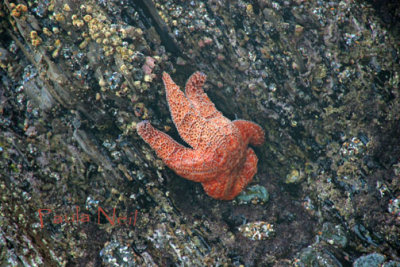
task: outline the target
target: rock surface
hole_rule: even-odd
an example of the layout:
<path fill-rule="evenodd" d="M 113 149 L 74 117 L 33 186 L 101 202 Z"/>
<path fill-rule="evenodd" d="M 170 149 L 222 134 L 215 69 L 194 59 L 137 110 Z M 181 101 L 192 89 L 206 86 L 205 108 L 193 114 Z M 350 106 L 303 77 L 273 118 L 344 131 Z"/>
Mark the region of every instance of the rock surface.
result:
<path fill-rule="evenodd" d="M 389 266 L 399 264 L 400 204 L 400 111 L 399 8 L 395 1 L 219 1 L 144 1 L 25 1 L 12 2 L 5 0 L 0 6 L 0 260 L 7 265 L 86 266 L 165 266 L 172 265 L 195 266 L 293 266 L 347 266 L 372 261 Z M 255 151 L 259 159 L 258 171 L 251 184 L 260 186 L 269 195 L 265 201 L 217 201 L 207 196 L 200 185 L 181 179 L 164 165 L 136 133 L 136 123 L 146 119 L 178 140 L 178 135 L 170 119 L 161 79 L 161 72 L 168 71 L 180 85 L 197 69 L 207 74 L 206 92 L 219 110 L 230 119 L 239 118 L 256 122 L 266 130 L 266 143 Z"/>

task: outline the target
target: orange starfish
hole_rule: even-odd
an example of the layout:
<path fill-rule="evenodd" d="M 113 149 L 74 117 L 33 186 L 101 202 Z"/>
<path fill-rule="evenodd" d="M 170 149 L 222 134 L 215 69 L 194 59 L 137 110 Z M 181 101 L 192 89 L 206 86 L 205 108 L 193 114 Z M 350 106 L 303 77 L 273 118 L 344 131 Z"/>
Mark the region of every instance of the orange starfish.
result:
<path fill-rule="evenodd" d="M 240 120 L 230 121 L 219 112 L 202 89 L 206 79 L 206 75 L 200 72 L 196 72 L 188 79 L 184 94 L 168 74 L 164 72 L 162 77 L 166 91 L 166 95 L 173 121 L 182 139 L 192 147 L 186 147 L 178 143 L 168 135 L 156 129 L 147 121 L 140 122 L 137 126 L 138 134 L 152 147 L 167 166 L 186 179 L 201 183 L 206 193 L 215 199 L 230 200 L 237 196 L 242 190 L 250 182 L 257 171 L 257 165 L 258 159 L 255 153 L 248 145 L 261 145 L 264 141 L 264 131 L 260 126 L 250 121 Z"/>

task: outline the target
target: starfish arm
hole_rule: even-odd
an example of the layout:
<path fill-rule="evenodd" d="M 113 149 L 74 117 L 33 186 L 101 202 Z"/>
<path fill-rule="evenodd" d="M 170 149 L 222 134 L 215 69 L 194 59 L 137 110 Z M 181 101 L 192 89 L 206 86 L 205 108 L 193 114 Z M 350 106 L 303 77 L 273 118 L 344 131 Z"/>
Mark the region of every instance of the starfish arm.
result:
<path fill-rule="evenodd" d="M 218 179 L 215 179 L 208 182 L 203 182 L 202 185 L 206 193 L 210 196 L 216 199 L 225 200 L 231 200 L 237 196 L 247 185 L 253 178 L 257 171 L 257 165 L 258 159 L 254 151 L 250 147 L 246 152 L 246 160 L 243 166 L 238 173 L 232 173 L 225 177 L 218 177 Z"/>
<path fill-rule="evenodd" d="M 238 195 L 252 180 L 254 176 L 257 172 L 257 167 L 258 159 L 253 149 L 249 148 L 247 150 L 246 160 L 244 164 L 242 169 L 239 171 L 238 176 L 236 180 L 233 184 L 230 194 L 231 199 L 232 199 Z"/>
<path fill-rule="evenodd" d="M 206 127 L 206 122 L 195 109 L 195 108 L 186 97 L 177 85 L 176 85 L 168 74 L 164 72 L 163 75 L 163 80 L 166 90 L 166 94 L 169 107 L 173 121 L 180 135 L 185 142 L 189 144 L 192 148 L 197 149 L 198 145 L 201 140 L 201 135 L 204 130 L 204 127 Z"/>
<path fill-rule="evenodd" d="M 200 114 L 203 118 L 209 119 L 217 117 L 223 117 L 223 115 L 216 109 L 214 104 L 208 97 L 202 88 L 204 84 L 206 79 L 206 75 L 201 72 L 196 72 L 191 75 L 186 84 L 185 89 L 185 94 L 186 96 L 195 108 Z"/>
<path fill-rule="evenodd" d="M 233 123 L 237 128 L 240 132 L 243 140 L 246 143 L 253 145 L 258 146 L 264 143 L 265 139 L 265 134 L 263 129 L 257 124 L 249 121 L 243 120 L 237 120 L 233 121 Z"/>
<path fill-rule="evenodd" d="M 202 182 L 207 181 L 215 177 L 217 171 L 211 158 L 207 159 L 198 151 L 185 147 L 178 143 L 168 135 L 156 129 L 147 121 L 142 121 L 137 126 L 137 131 L 144 141 L 150 145 L 169 168 L 173 169 L 177 174 L 183 177 L 196 182 Z"/>
<path fill-rule="evenodd" d="M 225 197 L 225 189 L 227 186 L 228 179 L 225 177 L 218 177 L 218 178 L 207 182 L 203 182 L 202 184 L 203 188 L 206 193 L 206 194 L 215 199 L 224 200 L 231 200 Z"/>

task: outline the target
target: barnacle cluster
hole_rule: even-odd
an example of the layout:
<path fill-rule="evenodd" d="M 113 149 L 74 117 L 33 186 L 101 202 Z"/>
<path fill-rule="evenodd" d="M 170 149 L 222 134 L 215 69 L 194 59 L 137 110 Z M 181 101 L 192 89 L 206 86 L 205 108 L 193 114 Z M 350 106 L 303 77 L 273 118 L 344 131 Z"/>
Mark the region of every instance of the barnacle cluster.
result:
<path fill-rule="evenodd" d="M 42 42 L 42 40 L 40 36 L 39 38 L 37 31 L 32 31 L 30 32 L 31 44 L 36 47 L 40 45 Z"/>
<path fill-rule="evenodd" d="M 17 5 L 14 3 L 10 3 L 11 11 L 11 15 L 18 18 L 24 13 L 28 11 L 28 9 L 26 5 L 22 4 L 17 4 Z"/>
<path fill-rule="evenodd" d="M 343 143 L 341 148 L 340 149 L 340 154 L 345 158 L 351 160 L 353 159 L 353 161 L 355 157 L 364 152 L 365 146 L 365 144 L 357 137 L 352 137 L 351 140 L 347 141 Z"/>
<path fill-rule="evenodd" d="M 267 222 L 263 221 L 255 221 L 257 222 L 252 222 L 246 223 L 246 224 L 239 227 L 238 230 L 246 237 L 252 240 L 264 240 L 269 238 L 272 237 L 275 231 L 273 225 Z"/>
<path fill-rule="evenodd" d="M 400 196 L 396 196 L 398 197 L 389 200 L 388 209 L 389 213 L 398 217 L 400 217 Z"/>

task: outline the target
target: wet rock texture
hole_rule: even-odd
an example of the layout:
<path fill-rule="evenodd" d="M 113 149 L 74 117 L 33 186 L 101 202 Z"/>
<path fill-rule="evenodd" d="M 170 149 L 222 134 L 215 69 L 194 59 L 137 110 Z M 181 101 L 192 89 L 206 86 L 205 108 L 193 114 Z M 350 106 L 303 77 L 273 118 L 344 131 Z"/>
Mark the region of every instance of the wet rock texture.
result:
<path fill-rule="evenodd" d="M 86 266 L 241 266 L 381 266 L 399 266 L 400 230 L 400 107 L 399 94 L 400 72 L 398 19 L 400 7 L 395 1 L 216 1 L 144 1 L 11 1 L 5 0 L 0 6 L 0 261 L 6 265 Z M 181 86 L 196 69 L 208 74 L 206 91 L 219 110 L 230 119 L 240 118 L 257 122 L 266 130 L 266 144 L 255 150 L 259 159 L 258 173 L 251 184 L 254 188 L 240 196 L 247 201 L 219 201 L 209 198 L 199 185 L 180 178 L 165 166 L 136 133 L 136 124 L 145 119 L 177 139 L 178 135 L 170 117 L 160 76 L 164 70 Z"/>

